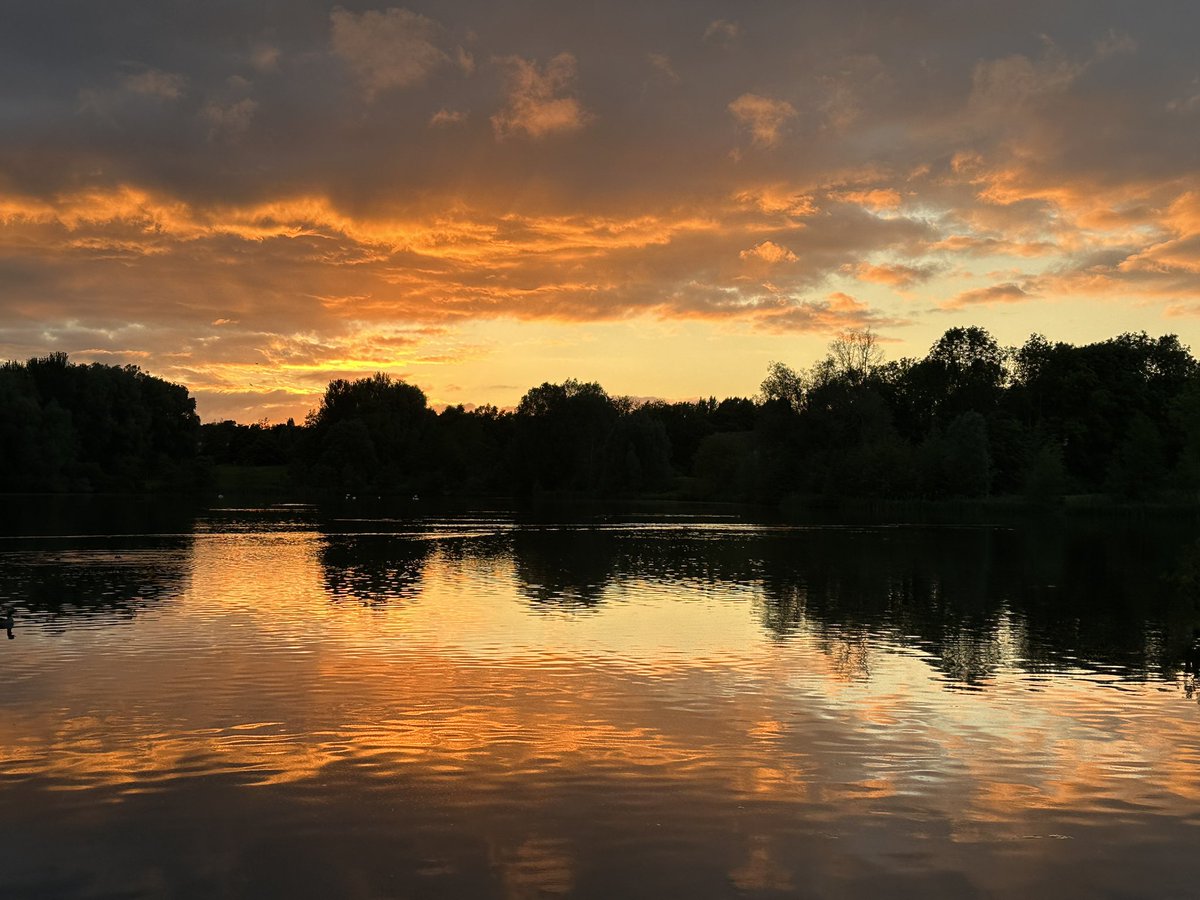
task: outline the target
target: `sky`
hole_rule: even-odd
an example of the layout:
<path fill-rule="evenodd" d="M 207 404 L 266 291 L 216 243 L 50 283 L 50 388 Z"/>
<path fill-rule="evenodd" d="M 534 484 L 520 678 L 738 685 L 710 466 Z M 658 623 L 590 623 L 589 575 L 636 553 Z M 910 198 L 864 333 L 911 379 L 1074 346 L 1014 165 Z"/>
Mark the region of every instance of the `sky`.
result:
<path fill-rule="evenodd" d="M 0 35 L 0 358 L 21 360 L 61 350 L 75 361 L 133 365 L 191 388 L 203 420 L 300 421 L 331 380 L 386 372 L 422 387 L 431 404 L 515 404 L 530 386 L 571 377 L 599 382 L 613 394 L 672 399 L 754 395 L 772 360 L 806 368 L 845 329 L 873 328 L 889 358 L 922 355 L 947 327 L 983 325 L 1003 344 L 1020 344 L 1032 333 L 1079 344 L 1130 331 L 1173 333 L 1200 350 L 1200 6 L 1186 2 L 862 2 L 414 2 L 399 6 L 295 0 L 68 0 L 47 4 L 7 3 Z"/>

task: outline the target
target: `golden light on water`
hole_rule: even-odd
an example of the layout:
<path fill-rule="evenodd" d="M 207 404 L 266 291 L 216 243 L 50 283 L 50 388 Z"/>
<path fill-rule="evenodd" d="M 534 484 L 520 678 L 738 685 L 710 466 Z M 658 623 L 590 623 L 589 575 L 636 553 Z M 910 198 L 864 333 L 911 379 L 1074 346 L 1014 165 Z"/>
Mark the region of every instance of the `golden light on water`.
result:
<path fill-rule="evenodd" d="M 985 692 L 950 691 L 920 652 L 873 641 L 867 666 L 847 671 L 841 643 L 802 624 L 785 644 L 763 644 L 758 589 L 681 581 L 672 587 L 636 579 L 607 589 L 601 611 L 531 612 L 507 555 L 464 556 L 433 547 L 415 572 L 412 592 L 378 605 L 328 595 L 319 554 L 328 537 L 304 531 L 252 536 L 201 534 L 195 538 L 182 594 L 140 614 L 133 625 L 67 628 L 55 650 L 71 658 L 66 706 L 10 716 L 0 726 L 0 766 L 13 776 L 38 776 L 62 791 L 114 787 L 117 796 L 165 789 L 191 771 L 232 774 L 251 786 L 325 781 L 346 765 L 365 777 L 417 782 L 578 776 L 594 779 L 648 777 L 751 802 L 800 802 L 841 809 L 909 798 L 963 828 L 963 838 L 1021 831 L 1029 815 L 1121 806 L 1179 812 L 1200 801 L 1200 761 L 1194 746 L 1183 756 L 1174 737 L 1195 712 L 1172 691 L 1134 683 L 1144 715 L 1109 715 L 1107 692 L 1091 680 L 1054 682 L 1030 693 L 1013 657 L 1005 659 Z M 122 698 L 103 717 L 94 713 L 93 694 L 114 691 Z M 238 698 L 244 684 L 256 685 L 249 709 Z M 124 630 L 137 628 L 137 645 L 125 649 Z M 51 691 L 59 675 L 49 675 L 39 689 Z M 133 664 L 140 674 L 132 681 L 120 674 Z"/>

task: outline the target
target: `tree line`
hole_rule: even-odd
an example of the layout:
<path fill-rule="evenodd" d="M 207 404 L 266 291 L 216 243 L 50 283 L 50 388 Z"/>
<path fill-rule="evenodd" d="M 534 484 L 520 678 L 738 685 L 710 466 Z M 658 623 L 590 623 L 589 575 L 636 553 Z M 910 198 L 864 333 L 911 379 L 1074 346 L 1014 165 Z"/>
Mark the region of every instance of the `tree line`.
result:
<path fill-rule="evenodd" d="M 775 503 L 786 497 L 946 498 L 1015 495 L 1046 502 L 1067 494 L 1106 494 L 1129 500 L 1192 499 L 1200 492 L 1200 366 L 1177 337 L 1128 334 L 1080 346 L 1032 335 L 1021 347 L 1004 348 L 982 327 L 946 330 L 923 358 L 885 361 L 876 337 L 870 330 L 848 332 L 832 342 L 826 356 L 805 370 L 772 362 L 757 397 L 639 402 L 610 394 L 595 382 L 544 383 L 529 390 L 514 410 L 457 406 L 434 412 L 419 388 L 382 374 L 354 381 L 334 380 L 304 425 L 250 426 L 220 423 L 202 427 L 207 449 L 225 462 L 287 464 L 296 483 L 354 494 L 650 495 Z"/>
<path fill-rule="evenodd" d="M 0 367 L 0 487 L 6 490 L 98 490 L 178 484 L 218 467 L 279 467 L 296 490 L 362 495 L 646 496 L 776 502 L 788 497 L 922 498 L 1021 496 L 1045 503 L 1067 494 L 1104 494 L 1128 500 L 1193 500 L 1200 495 L 1200 365 L 1174 335 L 1123 334 L 1094 344 L 1074 345 L 1033 335 L 1020 347 L 1003 347 L 982 327 L 947 330 L 921 359 L 884 360 L 877 338 L 869 329 L 845 333 L 830 344 L 826 355 L 805 370 L 772 362 L 756 397 L 640 402 L 610 394 L 595 382 L 544 383 L 527 391 L 516 408 L 451 406 L 436 412 L 420 388 L 382 373 L 358 380 L 335 379 L 303 424 L 199 423 L 187 390 L 129 367 L 71 365 L 61 354 Z"/>
<path fill-rule="evenodd" d="M 199 455 L 200 421 L 187 388 L 150 375 L 135 366 L 81 365 L 70 363 L 66 354 L 55 352 L 45 357 L 0 364 L 0 492 L 91 492 L 194 488 L 202 486 L 205 470 Z"/>

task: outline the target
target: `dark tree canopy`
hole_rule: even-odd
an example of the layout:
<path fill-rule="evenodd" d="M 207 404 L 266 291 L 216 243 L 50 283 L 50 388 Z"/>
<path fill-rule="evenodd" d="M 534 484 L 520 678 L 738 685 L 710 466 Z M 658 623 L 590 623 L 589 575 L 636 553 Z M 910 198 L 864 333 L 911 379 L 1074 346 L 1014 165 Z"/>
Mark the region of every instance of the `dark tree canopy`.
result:
<path fill-rule="evenodd" d="M 23 363 L 8 362 L 0 366 L 0 489 L 42 491 L 142 490 L 147 488 L 194 484 L 198 476 L 197 460 L 200 423 L 187 388 L 144 373 L 136 366 L 79 365 L 70 363 L 65 354 L 57 353 Z"/>
<path fill-rule="evenodd" d="M 599 383 L 570 379 L 531 387 L 514 410 L 456 405 L 435 413 L 420 388 L 382 373 L 355 380 L 335 379 L 303 426 L 218 422 L 199 427 L 188 391 L 129 367 L 75 366 L 60 355 L 0 366 L 0 487 L 7 490 L 85 490 L 127 488 L 176 481 L 199 460 L 230 466 L 287 468 L 295 487 L 351 494 L 640 495 L 775 502 L 787 496 L 926 498 L 1010 495 L 1050 503 L 1066 494 L 1104 494 L 1126 500 L 1200 500 L 1200 366 L 1177 337 L 1125 334 L 1081 347 L 1033 335 L 1020 347 L 1004 348 L 982 327 L 949 328 L 921 359 L 884 360 L 870 331 L 841 334 L 807 371 L 771 362 L 758 397 L 640 402 L 608 394 Z"/>
<path fill-rule="evenodd" d="M 373 376 L 353 381 L 338 379 L 329 384 L 319 406 L 307 419 L 305 436 L 300 445 L 301 477 L 325 485 L 352 492 L 405 492 L 425 488 L 431 460 L 429 432 L 436 415 L 427 406 L 425 395 L 420 389 L 381 372 Z"/>

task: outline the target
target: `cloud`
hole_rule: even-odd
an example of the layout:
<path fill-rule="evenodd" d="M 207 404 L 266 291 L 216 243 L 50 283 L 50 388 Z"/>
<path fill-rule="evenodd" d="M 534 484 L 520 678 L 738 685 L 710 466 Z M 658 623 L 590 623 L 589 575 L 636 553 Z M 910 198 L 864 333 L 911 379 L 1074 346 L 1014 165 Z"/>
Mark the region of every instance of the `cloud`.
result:
<path fill-rule="evenodd" d="M 91 113 L 110 121 L 119 112 L 130 107 L 135 107 L 147 100 L 163 103 L 177 101 L 182 98 L 187 88 L 188 80 L 184 75 L 151 68 L 144 68 L 137 71 L 121 74 L 117 79 L 117 87 L 82 87 L 77 94 L 79 111 Z"/>
<path fill-rule="evenodd" d="M 896 264 L 885 264 L 877 265 L 864 262 L 843 267 L 842 272 L 859 280 L 904 289 L 929 280 L 941 270 L 938 266 L 931 264 L 915 266 Z"/>
<path fill-rule="evenodd" d="M 1102 59 L 1118 55 L 1124 55 L 1136 53 L 1139 48 L 1138 41 L 1126 32 L 1111 29 L 1095 43 L 1095 53 L 1097 58 Z"/>
<path fill-rule="evenodd" d="M 449 61 L 449 57 L 434 43 L 442 30 L 434 20 L 406 9 L 390 8 L 384 11 L 366 11 L 358 15 L 338 6 L 331 13 L 333 51 L 350 67 L 364 88 L 368 99 L 390 89 L 411 87 L 424 81 L 436 69 Z"/>
<path fill-rule="evenodd" d="M 840 202 L 851 203 L 859 205 L 874 212 L 897 210 L 903 202 L 903 197 L 899 191 L 893 188 L 875 188 L 866 190 L 830 192 L 829 198 Z"/>
<path fill-rule="evenodd" d="M 797 116 L 797 111 L 789 102 L 749 93 L 745 93 L 730 103 L 728 108 L 740 125 L 748 129 L 754 144 L 759 147 L 770 148 L 778 144 L 782 135 L 782 130 L 786 123 Z"/>
<path fill-rule="evenodd" d="M 247 98 L 225 105 L 211 101 L 203 107 L 200 114 L 208 126 L 208 137 L 210 141 L 234 142 L 241 138 L 248 130 L 259 105 L 257 101 Z"/>
<path fill-rule="evenodd" d="M 647 59 L 651 65 L 663 80 L 672 85 L 676 85 L 680 84 L 682 80 L 673 67 L 670 59 L 667 55 L 662 53 L 654 52 L 647 54 Z"/>
<path fill-rule="evenodd" d="M 463 124 L 466 122 L 468 114 L 464 111 L 442 108 L 433 114 L 428 122 L 431 127 L 445 127 Z"/>
<path fill-rule="evenodd" d="M 463 73 L 469 76 L 475 73 L 476 65 L 474 56 L 462 46 L 458 46 L 455 51 L 455 62 Z"/>
<path fill-rule="evenodd" d="M 1014 109 L 1044 96 L 1067 90 L 1083 70 L 1083 66 L 1054 55 L 1035 61 L 1023 55 L 1014 55 L 1003 58 L 978 62 L 973 73 L 970 102 L 975 107 L 989 114 Z"/>
<path fill-rule="evenodd" d="M 753 248 L 741 251 L 739 257 L 745 260 L 756 259 L 769 264 L 775 264 L 785 262 L 795 262 L 797 258 L 792 251 L 772 241 L 767 240 L 755 245 Z"/>
<path fill-rule="evenodd" d="M 737 22 L 724 19 L 715 19 L 708 24 L 703 34 L 704 42 L 727 46 L 738 39 L 741 33 L 741 27 Z"/>
<path fill-rule="evenodd" d="M 281 50 L 276 46 L 266 43 L 259 43 L 251 50 L 249 60 L 252 67 L 261 72 L 273 72 L 277 70 L 282 56 Z"/>
<path fill-rule="evenodd" d="M 836 131 L 846 131 L 861 118 L 870 106 L 889 99 L 890 79 L 881 59 L 876 54 L 856 54 L 840 59 L 835 71 L 823 75 L 817 80 L 824 94 L 818 105 L 824 119 L 824 127 Z"/>
<path fill-rule="evenodd" d="M 1192 83 L 1188 91 L 1167 101 L 1166 108 L 1169 112 L 1188 115 L 1200 110 L 1200 79 L 1195 79 Z"/>
<path fill-rule="evenodd" d="M 1186 304 L 1171 304 L 1164 308 L 1164 316 L 1167 318 L 1185 318 L 1200 317 L 1200 303 L 1195 302 Z"/>
<path fill-rule="evenodd" d="M 491 119 L 496 136 L 501 139 L 521 134 L 536 139 L 557 133 L 569 133 L 583 128 L 591 119 L 591 115 L 584 110 L 578 99 L 568 93 L 576 76 L 576 59 L 571 53 L 563 52 L 549 60 L 544 67 L 539 68 L 536 62 L 512 55 L 499 61 L 508 68 L 505 107 Z"/>
<path fill-rule="evenodd" d="M 1090 55 L 1074 58 L 1066 56 L 1049 37 L 1043 35 L 1043 52 L 1039 58 L 1018 54 L 978 62 L 973 71 L 970 105 L 984 115 L 1010 114 L 1060 95 L 1073 88 L 1095 66 L 1115 57 L 1135 53 L 1138 47 L 1137 41 L 1128 34 L 1111 29 L 1095 42 Z"/>
<path fill-rule="evenodd" d="M 140 339 L 223 320 L 222 333 L 237 322 L 239 333 L 264 335 L 286 326 L 327 334 L 346 323 L 445 323 L 505 315 L 527 320 L 592 321 L 641 314 L 683 319 L 770 321 L 772 328 L 800 327 L 790 296 L 813 285 L 864 250 L 909 240 L 915 226 L 840 213 L 829 219 L 835 230 L 825 235 L 790 229 L 790 240 L 806 246 L 803 255 L 773 239 L 760 240 L 744 253 L 735 249 L 748 231 L 731 220 L 681 214 L 620 219 L 594 216 L 522 217 L 464 209 L 439 220 L 366 221 L 344 215 L 326 201 L 310 198 L 252 208 L 195 209 L 155 196 L 128 192 L 60 198 L 55 204 L 0 204 L 0 216 L 10 223 L 0 255 L 30 239 L 49 241 L 51 234 L 66 256 L 49 282 L 10 295 L 9 308 L 35 292 L 47 315 L 88 295 L 114 321 L 138 321 L 147 327 Z M 730 255 L 742 263 L 749 261 L 772 267 L 772 285 L 757 287 L 742 282 L 743 267 L 719 263 Z M 828 321 L 804 305 L 806 327 Z M 89 258 L 92 275 L 77 281 L 78 263 Z M 138 265 L 134 282 L 126 274 L 133 259 Z M 825 311 L 844 314 L 849 307 L 833 305 Z M 210 342 L 203 350 L 211 358 L 218 346 Z"/>
<path fill-rule="evenodd" d="M 1049 255 L 1057 251 L 1058 247 L 1055 243 L 1047 241 L 1026 242 L 1009 240 L 990 235 L 951 234 L 931 244 L 928 249 L 932 252 L 946 252 L 958 255 L 972 255 L 1032 257 Z"/>
<path fill-rule="evenodd" d="M 784 183 L 778 183 L 744 188 L 734 192 L 733 199 L 739 204 L 756 209 L 765 214 L 782 214 L 799 217 L 811 216 L 817 213 L 818 209 L 814 198 L 811 194 Z"/>
<path fill-rule="evenodd" d="M 143 71 L 122 76 L 121 81 L 126 90 L 134 93 L 166 100 L 177 100 L 182 96 L 188 80 L 182 75 L 154 69 L 147 69 Z"/>
<path fill-rule="evenodd" d="M 977 305 L 1020 302 L 1030 299 L 1031 295 L 1019 285 L 1010 282 L 962 292 L 941 305 L 941 309 L 961 309 Z"/>
<path fill-rule="evenodd" d="M 859 328 L 903 324 L 904 320 L 881 315 L 867 304 L 843 292 L 833 292 L 822 299 L 793 301 L 781 305 L 777 308 L 765 311 L 758 320 L 758 326 L 768 331 L 794 332 L 836 333 Z"/>

